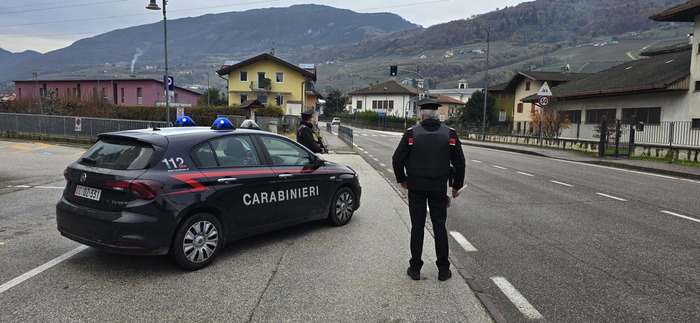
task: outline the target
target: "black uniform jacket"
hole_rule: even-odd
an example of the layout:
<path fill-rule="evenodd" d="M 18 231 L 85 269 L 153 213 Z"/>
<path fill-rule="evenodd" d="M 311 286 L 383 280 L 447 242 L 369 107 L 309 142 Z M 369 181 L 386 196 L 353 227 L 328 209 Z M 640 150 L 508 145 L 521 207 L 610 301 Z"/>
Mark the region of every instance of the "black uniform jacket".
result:
<path fill-rule="evenodd" d="M 313 152 L 318 153 L 322 152 L 321 148 L 314 139 L 313 132 L 313 125 L 309 123 L 301 123 L 301 124 L 297 131 L 297 142 L 303 145 Z"/>
<path fill-rule="evenodd" d="M 443 191 L 447 186 L 448 176 L 432 177 L 425 177 L 414 174 L 406 174 L 406 165 L 411 155 L 412 146 L 409 143 L 409 139 L 413 139 L 413 132 L 411 127 L 404 134 L 392 157 L 392 164 L 397 182 L 400 183 L 408 180 L 408 189 L 427 191 Z M 454 129 L 450 129 L 450 138 L 455 144 L 450 146 L 450 156 L 433 156 L 433 158 L 449 158 L 454 171 L 453 175 L 452 188 L 459 189 L 463 186 L 465 174 L 465 158 L 458 135 Z M 437 131 L 442 125 L 438 120 L 430 118 L 421 122 L 421 126 L 426 130 L 432 132 Z"/>

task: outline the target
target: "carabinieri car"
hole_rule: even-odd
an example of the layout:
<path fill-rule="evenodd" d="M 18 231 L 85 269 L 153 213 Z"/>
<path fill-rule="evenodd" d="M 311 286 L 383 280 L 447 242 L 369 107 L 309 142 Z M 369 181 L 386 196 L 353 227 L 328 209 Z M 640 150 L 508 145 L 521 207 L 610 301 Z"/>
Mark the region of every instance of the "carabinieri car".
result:
<path fill-rule="evenodd" d="M 122 131 L 100 134 L 96 143 L 63 172 L 67 182 L 63 195 L 56 207 L 58 229 L 63 236 L 89 246 L 109 252 L 140 255 L 169 255 L 181 267 L 188 270 L 198 270 L 210 264 L 226 243 L 249 236 L 315 220 L 326 219 L 334 226 L 346 225 L 360 205 L 361 189 L 357 173 L 349 167 L 327 161 L 287 137 L 259 130 L 237 129 L 225 118 L 218 118 L 212 127 L 185 126 Z"/>

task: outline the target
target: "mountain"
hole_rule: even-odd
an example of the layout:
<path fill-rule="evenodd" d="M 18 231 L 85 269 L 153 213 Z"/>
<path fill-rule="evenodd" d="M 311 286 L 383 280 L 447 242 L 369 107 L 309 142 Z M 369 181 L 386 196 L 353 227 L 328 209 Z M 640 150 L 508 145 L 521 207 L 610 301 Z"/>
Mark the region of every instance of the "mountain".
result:
<path fill-rule="evenodd" d="M 385 13 L 361 13 L 319 5 L 295 5 L 287 8 L 273 8 L 205 15 L 197 17 L 168 20 L 167 25 L 169 67 L 173 69 L 192 69 L 198 66 L 220 66 L 224 60 L 242 60 L 264 52 L 270 52 L 273 47 L 279 55 L 287 54 L 293 62 L 298 53 L 326 47 L 360 42 L 375 37 L 402 30 L 420 28 L 395 14 Z M 145 66 L 162 66 L 164 61 L 163 26 L 162 22 L 116 30 L 78 41 L 68 47 L 50 52 L 21 64 L 3 64 L 5 58 L 0 57 L 0 78 L 5 79 L 25 79 L 31 75 L 31 71 L 36 71 L 43 77 L 48 77 L 96 73 L 106 70 L 111 74 L 131 74 L 144 72 Z"/>
<path fill-rule="evenodd" d="M 690 24 L 660 23 L 652 21 L 647 17 L 686 1 L 680 0 L 539 0 L 522 3 L 480 15 L 423 28 L 391 13 L 361 13 L 319 5 L 297 5 L 286 8 L 273 8 L 205 15 L 197 17 L 168 20 L 168 64 L 178 86 L 210 84 L 223 89 L 224 81 L 211 73 L 226 60 L 242 60 L 274 49 L 275 55 L 292 63 L 316 63 L 319 89 L 331 87 L 346 91 L 366 86 L 369 82 L 386 81 L 388 65 L 399 65 L 402 69 L 425 75 L 433 87 L 450 87 L 463 77 L 480 88 L 486 66 L 486 48 L 490 45 L 489 62 L 491 84 L 508 79 L 517 70 L 540 69 L 557 69 L 564 65 L 572 66 L 574 71 L 595 72 L 631 59 L 643 48 L 672 40 L 685 41 L 684 37 L 690 30 Z M 44 54 L 26 53 L 8 55 L 5 51 L 0 52 L 0 82 L 17 79 L 29 79 L 35 71 L 43 78 L 109 78 L 117 76 L 160 77 L 163 72 L 163 21 L 156 23 L 117 30 L 78 41 L 68 47 Z M 592 47 L 593 45 L 614 43 L 620 46 Z"/>

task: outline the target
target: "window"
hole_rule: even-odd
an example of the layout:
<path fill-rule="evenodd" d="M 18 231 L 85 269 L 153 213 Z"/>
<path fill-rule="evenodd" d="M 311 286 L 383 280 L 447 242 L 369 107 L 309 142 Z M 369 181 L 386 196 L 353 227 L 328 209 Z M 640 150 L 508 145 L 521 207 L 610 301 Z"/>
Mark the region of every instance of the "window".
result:
<path fill-rule="evenodd" d="M 248 98 L 247 94 L 241 94 L 240 97 L 240 102 L 241 104 L 248 100 Z"/>
<path fill-rule="evenodd" d="M 586 123 L 600 123 L 604 116 L 608 121 L 615 120 L 616 116 L 616 109 L 598 109 L 594 110 L 586 110 Z"/>
<path fill-rule="evenodd" d="M 700 119 L 691 119 L 691 120 L 692 126 L 691 124 L 692 129 L 700 129 Z"/>
<path fill-rule="evenodd" d="M 258 72 L 258 88 L 262 89 L 266 87 L 264 83 L 266 77 L 265 76 L 265 72 Z"/>
<path fill-rule="evenodd" d="M 284 73 L 280 72 L 277 72 L 276 75 L 276 82 L 279 83 L 283 83 L 284 81 Z"/>
<path fill-rule="evenodd" d="M 361 110 L 363 108 L 362 101 L 358 101 L 360 100 L 356 101 L 356 105 L 358 110 Z"/>
<path fill-rule="evenodd" d="M 563 120 L 567 120 L 575 124 L 581 123 L 581 110 L 573 110 L 569 111 L 560 111 L 560 116 Z"/>
<path fill-rule="evenodd" d="M 518 103 L 517 108 L 517 113 L 523 113 L 523 103 Z"/>
<path fill-rule="evenodd" d="M 499 114 L 499 122 L 505 122 L 506 120 L 506 110 L 504 109 L 500 109 Z"/>
<path fill-rule="evenodd" d="M 279 94 L 277 94 L 275 100 L 277 105 L 280 106 L 284 105 L 284 96 Z"/>
<path fill-rule="evenodd" d="M 389 102 L 388 100 L 388 109 L 393 109 L 394 107 L 394 100 L 390 100 Z"/>
<path fill-rule="evenodd" d="M 524 90 L 529 91 L 531 88 L 531 82 L 528 81 L 528 83 L 527 81 L 525 85 L 526 89 Z"/>
<path fill-rule="evenodd" d="M 121 89 L 121 102 L 122 104 L 125 103 L 125 91 L 123 87 Z"/>
<path fill-rule="evenodd" d="M 197 160 L 207 166 L 213 166 L 211 159 L 215 156 L 208 155 L 213 151 L 218 163 L 221 167 L 239 167 L 260 166 L 260 160 L 254 150 L 251 138 L 247 136 L 233 136 L 210 141 L 211 147 L 207 144 L 201 146 L 193 151 Z"/>
<path fill-rule="evenodd" d="M 306 165 L 311 164 L 312 161 L 308 152 L 295 144 L 288 139 L 268 136 L 261 136 L 260 138 L 266 150 L 268 151 L 274 165 Z"/>
<path fill-rule="evenodd" d="M 239 80 L 242 82 L 247 82 L 248 80 L 248 73 L 245 71 L 241 71 L 239 74 Z"/>
<path fill-rule="evenodd" d="M 530 112 L 532 114 L 536 113 L 534 112 L 537 111 L 537 106 L 533 103 L 531 103 L 531 107 Z"/>
<path fill-rule="evenodd" d="M 142 88 L 138 87 L 136 90 L 136 96 L 137 104 L 141 105 L 143 102 L 142 103 L 143 97 Z"/>
<path fill-rule="evenodd" d="M 81 87 L 79 82 L 77 85 L 77 86 L 76 90 L 77 88 L 76 98 L 82 98 L 81 93 Z"/>
<path fill-rule="evenodd" d="M 257 100 L 261 102 L 263 104 L 267 104 L 268 98 L 268 96 L 264 95 L 258 95 L 257 98 Z"/>
<path fill-rule="evenodd" d="M 500 100 L 508 100 L 509 94 L 508 96 L 508 92 L 503 91 L 505 92 L 500 92 L 499 97 Z"/>
<path fill-rule="evenodd" d="M 622 120 L 629 124 L 633 116 L 636 121 L 642 122 L 646 124 L 660 124 L 660 107 L 655 107 L 653 108 L 634 108 L 622 109 Z"/>

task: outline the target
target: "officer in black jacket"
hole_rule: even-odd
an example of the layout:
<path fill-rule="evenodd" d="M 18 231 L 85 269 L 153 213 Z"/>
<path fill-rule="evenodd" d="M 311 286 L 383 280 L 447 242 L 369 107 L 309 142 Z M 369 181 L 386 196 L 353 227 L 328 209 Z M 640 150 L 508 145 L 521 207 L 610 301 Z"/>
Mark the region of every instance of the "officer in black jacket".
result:
<path fill-rule="evenodd" d="M 404 134 L 391 159 L 397 182 L 408 191 L 409 209 L 412 224 L 410 243 L 411 256 L 407 273 L 413 280 L 419 280 L 423 262 L 421 258 L 422 253 L 426 215 L 426 200 L 430 211 L 430 216 L 433 227 L 437 260 L 436 264 L 439 270 L 438 279 L 443 282 L 452 276 L 448 255 L 449 251 L 446 227 L 447 208 L 451 200 L 447 193 L 448 180 L 452 187 L 451 195 L 454 199 L 460 195 L 459 189 L 463 186 L 465 171 L 465 160 L 460 141 L 455 130 L 441 124 L 437 118 L 437 109 L 440 105 L 431 99 L 426 98 L 419 101 L 421 120 L 420 125 L 408 129 Z"/>
<path fill-rule="evenodd" d="M 311 109 L 301 113 L 301 124 L 297 131 L 297 141 L 306 147 L 310 150 L 315 153 L 324 153 L 325 149 L 319 145 L 317 141 L 314 138 L 313 131 L 314 113 L 315 112 Z"/>

